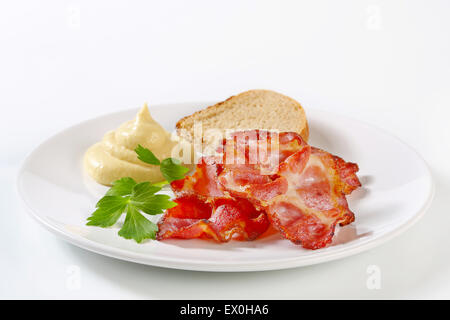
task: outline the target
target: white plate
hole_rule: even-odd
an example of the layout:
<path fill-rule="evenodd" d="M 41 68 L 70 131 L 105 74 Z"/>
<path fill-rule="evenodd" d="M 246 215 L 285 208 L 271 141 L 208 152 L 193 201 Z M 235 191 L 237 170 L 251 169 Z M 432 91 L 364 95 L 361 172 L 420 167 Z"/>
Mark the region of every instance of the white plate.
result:
<path fill-rule="evenodd" d="M 18 177 L 18 189 L 21 197 L 34 218 L 62 238 L 78 246 L 94 252 L 116 258 L 155 266 L 202 271 L 251 271 L 281 269 L 315 264 L 352 255 L 377 246 L 406 230 L 422 216 L 430 204 L 434 189 L 432 179 L 426 164 L 418 154 L 396 138 L 366 124 L 338 115 L 312 109 L 307 110 L 311 133 L 310 143 L 358 164 L 360 168 L 359 176 L 364 186 L 349 195 L 349 205 L 357 217 L 354 223 L 338 230 L 331 246 L 313 251 L 304 249 L 277 235 L 249 242 L 232 241 L 223 245 L 201 240 L 188 240 L 150 241 L 140 244 L 117 236 L 118 227 L 106 229 L 85 226 L 86 219 L 92 212 L 96 202 L 104 193 L 106 188 L 95 183 L 82 170 L 82 157 L 88 146 L 101 139 L 103 134 L 135 116 L 137 109 L 110 114 L 78 124 L 54 136 L 35 149 L 26 159 Z M 154 106 L 150 108 L 153 117 L 167 129 L 171 130 L 178 119 L 211 103 L 191 103 Z"/>

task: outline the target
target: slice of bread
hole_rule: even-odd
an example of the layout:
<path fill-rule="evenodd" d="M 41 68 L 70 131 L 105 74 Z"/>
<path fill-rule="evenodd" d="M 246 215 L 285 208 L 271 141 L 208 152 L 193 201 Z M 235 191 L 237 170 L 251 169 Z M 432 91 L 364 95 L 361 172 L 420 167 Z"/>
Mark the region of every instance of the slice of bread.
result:
<path fill-rule="evenodd" d="M 257 129 L 274 130 L 282 132 L 296 132 L 300 134 L 305 141 L 308 141 L 309 131 L 308 125 L 305 113 L 300 103 L 291 98 L 273 91 L 267 90 L 250 90 L 231 97 L 224 101 L 197 112 L 178 121 L 176 127 L 179 135 L 192 142 L 192 138 L 194 135 L 194 122 L 201 123 L 203 132 L 209 129 L 232 130 L 242 130 Z"/>

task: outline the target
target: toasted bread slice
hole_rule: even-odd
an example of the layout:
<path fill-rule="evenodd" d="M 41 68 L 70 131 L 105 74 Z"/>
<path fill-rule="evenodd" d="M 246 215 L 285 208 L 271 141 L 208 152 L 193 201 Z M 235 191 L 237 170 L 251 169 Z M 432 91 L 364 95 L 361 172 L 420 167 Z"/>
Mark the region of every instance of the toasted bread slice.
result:
<path fill-rule="evenodd" d="M 201 123 L 203 132 L 209 129 L 232 130 L 248 130 L 253 129 L 274 130 L 282 132 L 298 132 L 306 142 L 308 140 L 309 130 L 305 113 L 300 103 L 291 98 L 273 91 L 267 90 L 250 90 L 231 97 L 224 101 L 197 112 L 178 121 L 176 127 L 179 135 L 192 142 L 192 137 L 194 137 L 194 122 Z"/>

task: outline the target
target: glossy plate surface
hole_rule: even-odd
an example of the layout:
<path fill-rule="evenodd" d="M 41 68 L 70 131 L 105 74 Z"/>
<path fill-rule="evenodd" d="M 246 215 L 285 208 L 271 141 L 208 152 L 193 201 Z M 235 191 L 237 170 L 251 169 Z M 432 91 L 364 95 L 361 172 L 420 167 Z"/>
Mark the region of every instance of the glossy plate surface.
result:
<path fill-rule="evenodd" d="M 423 215 L 430 204 L 434 190 L 432 179 L 426 164 L 416 152 L 396 138 L 372 126 L 335 114 L 312 109 L 306 110 L 310 126 L 310 144 L 324 149 L 349 161 L 358 163 L 360 170 L 358 174 L 363 186 L 348 197 L 351 210 L 356 213 L 356 221 L 352 224 L 337 230 L 332 246 L 314 251 L 304 249 L 276 235 L 249 242 L 234 241 L 222 244 L 199 240 L 188 240 L 150 241 L 140 244 L 117 236 L 118 226 L 107 229 L 85 226 L 86 219 L 94 209 L 95 204 L 107 189 L 97 184 L 83 172 L 82 159 L 85 150 L 92 144 L 100 140 L 106 131 L 114 129 L 124 122 L 133 118 L 138 110 L 134 109 L 111 114 L 83 122 L 67 129 L 41 144 L 26 158 L 18 176 L 18 191 L 27 208 L 34 218 L 50 230 L 75 245 L 97 253 L 116 258 L 149 265 L 199 271 L 253 271 L 281 269 L 309 265 L 337 259 L 358 253 L 376 246 L 403 232 Z M 212 103 L 188 103 L 150 106 L 151 115 L 168 130 L 172 130 L 178 119 Z"/>

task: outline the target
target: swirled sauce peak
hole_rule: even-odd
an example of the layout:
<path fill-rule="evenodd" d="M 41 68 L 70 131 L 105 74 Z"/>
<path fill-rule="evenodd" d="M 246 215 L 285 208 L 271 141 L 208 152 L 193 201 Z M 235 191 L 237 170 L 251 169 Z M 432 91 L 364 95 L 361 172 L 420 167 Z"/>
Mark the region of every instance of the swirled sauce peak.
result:
<path fill-rule="evenodd" d="M 149 149 L 161 160 L 170 157 L 172 149 L 176 144 L 170 137 L 170 133 L 168 132 L 151 117 L 147 104 L 145 104 L 138 113 L 135 119 L 125 122 L 115 130 L 107 132 L 101 141 L 90 147 L 86 152 L 84 158 L 84 167 L 88 174 L 99 183 L 105 185 L 111 185 L 114 181 L 123 177 L 130 177 L 134 179 L 138 182 L 147 181 L 153 183 L 165 180 L 161 174 L 158 166 L 147 164 L 139 160 L 134 150 L 139 144 Z"/>

